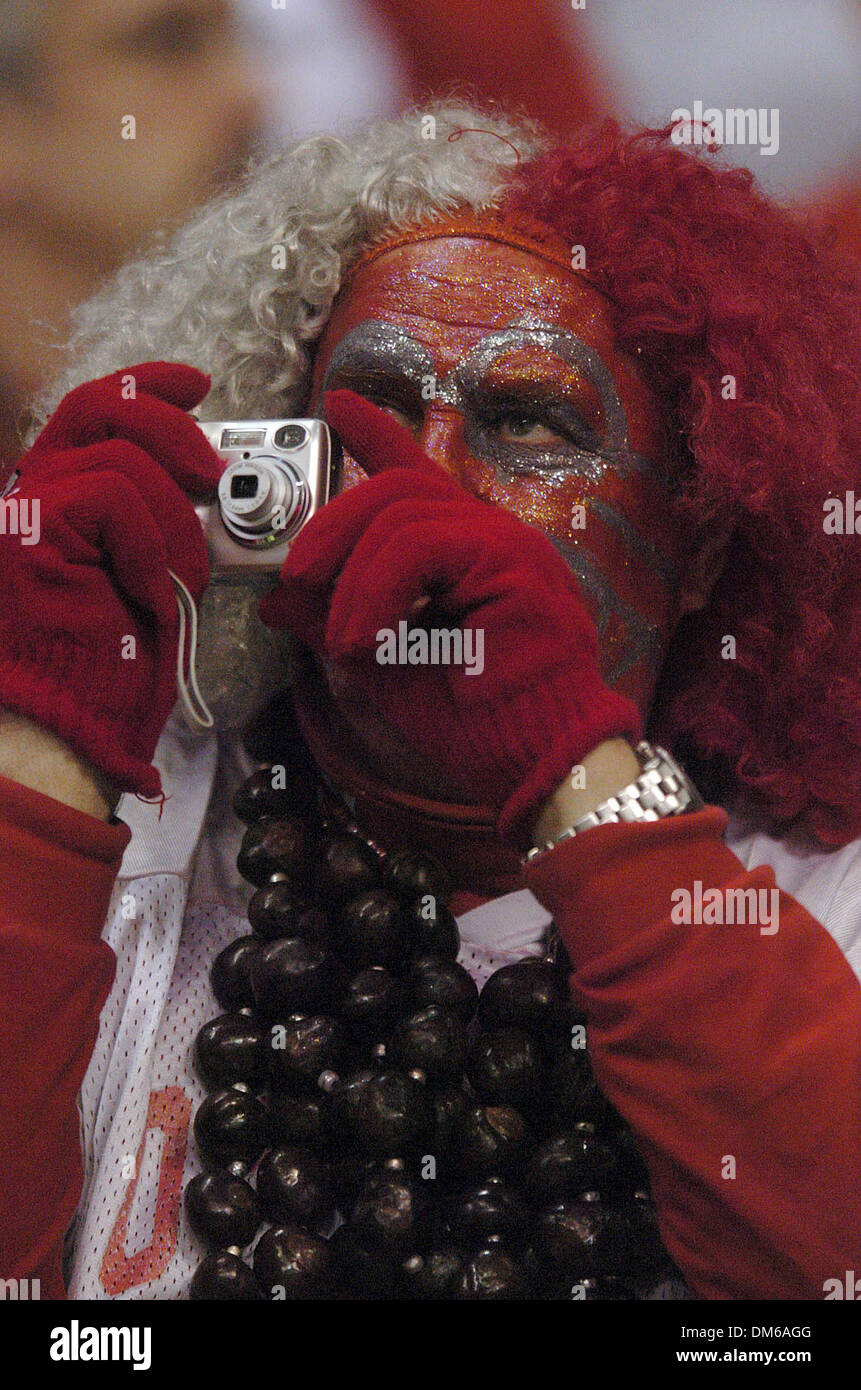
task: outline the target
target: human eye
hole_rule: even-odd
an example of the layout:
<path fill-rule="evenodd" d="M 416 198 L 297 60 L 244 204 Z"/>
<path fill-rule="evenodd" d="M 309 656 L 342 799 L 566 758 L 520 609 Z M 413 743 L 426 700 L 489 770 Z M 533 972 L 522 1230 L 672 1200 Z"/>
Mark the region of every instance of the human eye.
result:
<path fill-rule="evenodd" d="M 415 433 L 417 429 L 417 423 L 410 413 L 402 406 L 384 397 L 376 397 L 370 394 L 362 393 L 369 401 L 394 419 L 403 427 L 411 432 Z"/>
<path fill-rule="evenodd" d="M 599 445 L 599 438 L 596 431 L 569 404 L 554 401 L 528 402 L 502 399 L 486 403 L 481 410 L 483 431 L 502 446 L 527 453 L 530 449 L 563 453 L 573 450 L 580 452 L 595 452 Z"/>
<path fill-rule="evenodd" d="M 497 417 L 492 426 L 502 442 L 518 442 L 534 446 L 545 446 L 561 442 L 562 437 L 558 431 L 550 427 L 547 422 L 535 414 L 527 411 L 510 410 L 502 413 Z"/>

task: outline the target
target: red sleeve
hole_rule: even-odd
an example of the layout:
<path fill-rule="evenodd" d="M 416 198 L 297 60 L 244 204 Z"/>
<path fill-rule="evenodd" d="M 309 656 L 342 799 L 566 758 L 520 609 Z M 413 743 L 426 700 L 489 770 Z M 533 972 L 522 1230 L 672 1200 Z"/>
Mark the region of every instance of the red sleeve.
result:
<path fill-rule="evenodd" d="M 131 833 L 124 824 L 106 824 L 0 776 L 0 986 L 3 990 L 0 1029 L 0 1278 L 40 1279 L 41 1298 L 64 1298 L 61 1261 L 63 1239 L 79 1200 L 82 1178 L 76 1098 L 95 1042 L 100 1012 L 112 982 L 115 958 L 101 938 L 113 883 Z"/>
<path fill-rule="evenodd" d="M 774 888 L 774 873 L 764 866 L 748 873 L 721 840 L 727 817 L 716 808 L 651 824 L 608 826 L 589 831 L 535 861 L 526 874 L 532 892 L 554 914 L 573 963 L 572 988 L 588 1015 L 590 1051 L 599 1084 L 636 1132 L 647 1165 L 665 1245 L 699 1298 L 823 1299 L 825 1282 L 861 1265 L 861 988 L 844 957 L 824 928 L 793 899 L 781 891 L 777 933 L 763 935 L 759 925 L 681 925 L 678 889 L 685 889 Z"/>

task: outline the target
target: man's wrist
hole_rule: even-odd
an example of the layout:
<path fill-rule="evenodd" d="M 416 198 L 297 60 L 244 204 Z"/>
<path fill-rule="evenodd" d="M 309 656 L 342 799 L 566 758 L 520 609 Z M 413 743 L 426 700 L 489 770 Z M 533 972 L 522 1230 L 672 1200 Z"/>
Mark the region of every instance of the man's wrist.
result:
<path fill-rule="evenodd" d="M 533 845 L 542 845 L 554 840 L 575 823 L 623 788 L 636 780 L 640 773 L 641 764 L 631 744 L 623 738 L 606 739 L 590 751 L 544 804 L 537 815 L 532 832 Z"/>
<path fill-rule="evenodd" d="M 641 739 L 633 753 L 638 767 L 620 786 L 622 770 L 631 766 L 622 740 L 608 741 L 592 751 L 596 754 L 571 770 L 567 787 L 559 788 L 546 815 L 541 816 L 535 828 L 536 844 L 526 857 L 531 861 L 562 842 L 596 828 L 613 824 L 647 823 L 702 809 L 705 804 L 695 785 L 668 751 Z M 553 836 L 541 838 L 549 821 Z M 569 795 L 569 791 L 586 793 L 585 799 Z M 617 748 L 608 747 L 611 742 L 623 745 Z M 614 783 L 611 790 L 606 790 L 608 782 Z M 574 817 L 563 824 L 565 817 Z"/>
<path fill-rule="evenodd" d="M 110 820 L 120 793 L 107 777 L 89 761 L 79 756 L 58 736 L 18 714 L 0 710 L 0 775 L 103 821 Z"/>

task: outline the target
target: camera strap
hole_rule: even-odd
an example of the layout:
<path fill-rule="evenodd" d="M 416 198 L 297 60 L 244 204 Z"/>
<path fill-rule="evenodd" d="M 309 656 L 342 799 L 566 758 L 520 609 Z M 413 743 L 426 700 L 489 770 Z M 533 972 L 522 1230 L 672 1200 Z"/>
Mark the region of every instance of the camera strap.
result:
<path fill-rule="evenodd" d="M 177 660 L 177 689 L 186 722 L 194 732 L 204 732 L 213 727 L 214 719 L 201 694 L 196 677 L 196 659 L 198 616 L 195 602 L 188 589 L 175 573 L 168 571 L 174 586 L 179 614 L 179 634 Z M 186 636 L 188 632 L 188 674 L 186 678 Z"/>

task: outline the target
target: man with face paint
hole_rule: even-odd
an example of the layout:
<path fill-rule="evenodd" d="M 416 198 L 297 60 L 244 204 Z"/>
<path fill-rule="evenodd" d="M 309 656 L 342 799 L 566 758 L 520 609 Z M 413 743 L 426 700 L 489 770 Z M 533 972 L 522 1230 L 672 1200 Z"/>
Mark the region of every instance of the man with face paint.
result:
<path fill-rule="evenodd" d="M 858 290 L 825 251 L 734 174 L 672 146 L 668 136 L 608 133 L 561 152 L 506 120 L 444 106 L 340 144 L 322 139 L 261 167 L 238 197 L 199 215 L 158 262 L 134 264 L 80 316 L 72 367 L 42 406 L 49 423 L 25 461 L 20 487 L 40 493 L 51 521 L 42 568 L 7 542 L 4 571 L 19 600 L 2 641 L 19 659 L 0 668 L 0 806 L 9 850 L 0 863 L 10 1001 L 2 1043 L 13 1150 L 3 1182 L 8 1272 L 38 1272 L 60 1296 L 59 1239 L 79 1204 L 65 1286 L 72 1296 L 175 1297 L 202 1255 L 180 1213 L 180 1190 L 202 1162 L 186 1133 L 201 1091 L 186 1050 L 215 1007 L 206 978 L 213 954 L 245 929 L 230 797 L 251 766 L 238 728 L 279 682 L 293 681 L 289 719 L 365 834 L 386 848 L 407 844 L 443 858 L 452 875 L 465 956 L 480 979 L 504 961 L 542 953 L 553 921 L 572 960 L 571 992 L 586 1013 L 597 1081 L 633 1129 L 647 1165 L 664 1243 L 697 1297 L 818 1299 L 837 1270 L 857 1267 L 861 994 L 853 968 L 861 892 L 859 690 L 851 656 L 861 595 L 858 551 L 827 541 L 820 527 L 822 492 L 848 487 L 857 456 Z M 219 467 L 185 412 L 197 405 L 206 419 L 322 413 L 340 434 L 346 455 L 341 492 L 302 530 L 257 617 L 259 588 L 211 585 L 189 498 L 210 489 Z M 177 634 L 168 569 L 202 602 L 201 654 L 218 731 L 196 738 L 172 710 Z M 400 628 L 483 634 L 483 667 L 378 661 L 380 634 Z M 167 1134 L 170 1163 L 135 1180 L 157 1223 L 151 1247 L 135 1248 L 118 1159 Z M 62 646 L 50 568 L 74 589 L 76 646 Z M 750 895 L 778 907 L 754 922 L 704 909 Z M 71 1153 L 79 1085 L 87 1167 L 83 1196 Z M 124 795 L 112 820 L 116 792 L 163 792 L 158 810 Z M 119 647 L 135 633 L 142 662 L 124 669 Z M 663 739 L 696 777 L 638 738 Z M 31 987 L 49 962 L 50 1002 Z M 138 387 L 132 404 L 121 393 L 129 370 Z"/>
<path fill-rule="evenodd" d="M 680 615 L 705 601 L 708 557 L 690 554 L 682 527 L 672 514 L 667 440 L 655 401 L 632 361 L 615 346 L 606 302 L 584 277 L 574 271 L 562 239 L 521 219 L 462 220 L 383 243 L 360 264 L 333 312 L 316 357 L 311 406 L 318 409 L 323 391 L 345 386 L 380 404 L 414 434 L 418 442 L 467 493 L 516 515 L 548 536 L 576 577 L 598 631 L 605 680 L 647 712 L 665 651 Z M 417 765 L 415 748 L 386 741 L 386 724 L 360 687 L 351 701 L 347 675 L 334 671 L 339 705 L 364 749 L 398 770 L 405 789 L 427 794 L 440 779 L 439 763 Z"/>

